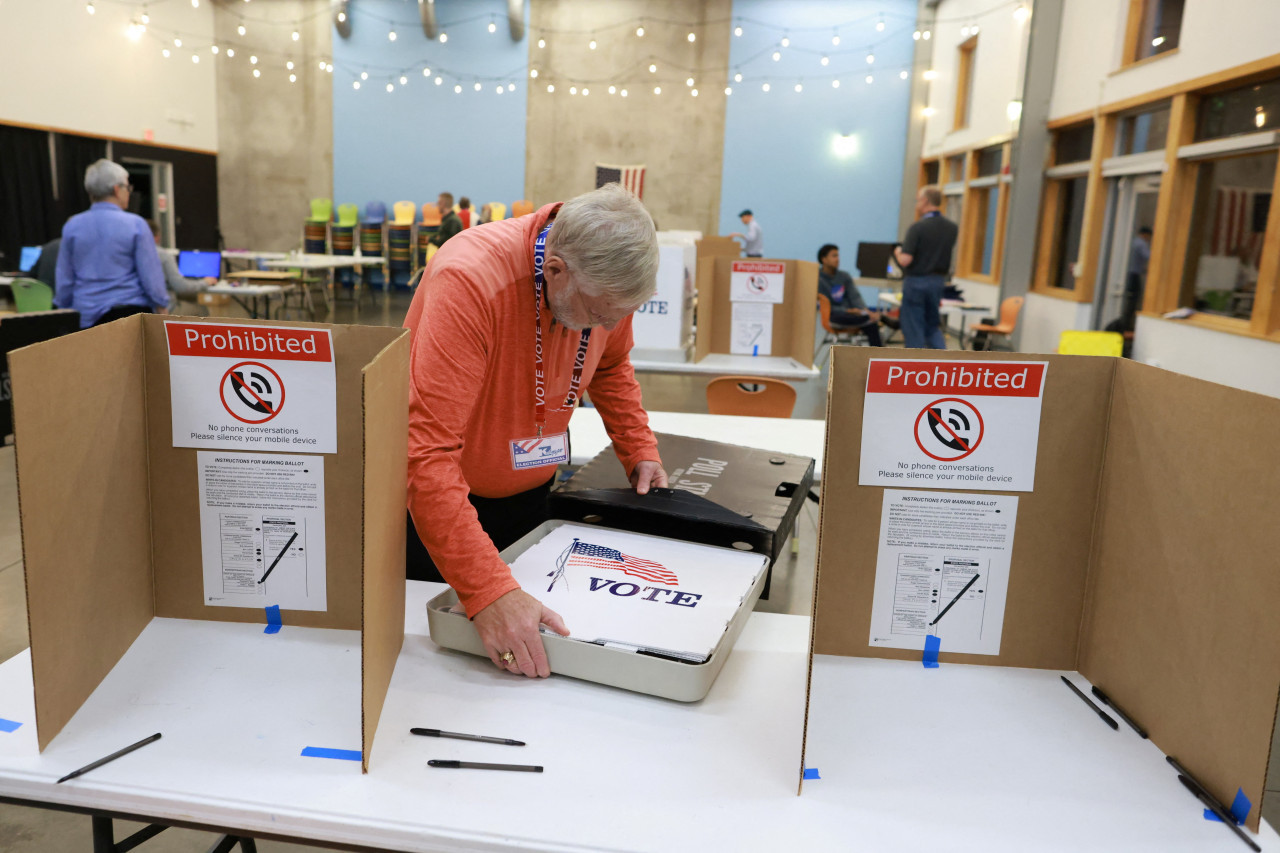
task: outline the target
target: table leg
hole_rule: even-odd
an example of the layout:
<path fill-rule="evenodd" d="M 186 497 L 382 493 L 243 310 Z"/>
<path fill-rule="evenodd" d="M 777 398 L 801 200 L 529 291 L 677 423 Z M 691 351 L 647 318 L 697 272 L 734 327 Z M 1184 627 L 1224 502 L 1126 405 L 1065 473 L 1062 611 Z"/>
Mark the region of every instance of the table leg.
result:
<path fill-rule="evenodd" d="M 117 844 L 114 840 L 113 822 L 111 818 L 92 814 L 93 853 L 126 853 L 167 829 L 167 826 L 155 824 L 146 826 L 121 841 Z"/>

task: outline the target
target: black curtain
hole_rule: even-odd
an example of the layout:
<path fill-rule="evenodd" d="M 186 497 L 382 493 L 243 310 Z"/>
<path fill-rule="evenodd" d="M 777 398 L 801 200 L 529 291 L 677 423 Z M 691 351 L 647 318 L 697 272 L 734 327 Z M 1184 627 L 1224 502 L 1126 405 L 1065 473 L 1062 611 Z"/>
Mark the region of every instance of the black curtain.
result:
<path fill-rule="evenodd" d="M 59 234 L 63 222 L 53 196 L 51 159 L 48 132 L 0 125 L 0 270 L 12 271 L 18 269 L 21 246 L 41 245 Z"/>
<path fill-rule="evenodd" d="M 62 223 L 71 216 L 87 209 L 91 203 L 84 184 L 86 170 L 93 163 L 106 156 L 107 144 L 105 140 L 59 133 L 55 135 L 56 155 L 58 178 L 59 211 Z"/>

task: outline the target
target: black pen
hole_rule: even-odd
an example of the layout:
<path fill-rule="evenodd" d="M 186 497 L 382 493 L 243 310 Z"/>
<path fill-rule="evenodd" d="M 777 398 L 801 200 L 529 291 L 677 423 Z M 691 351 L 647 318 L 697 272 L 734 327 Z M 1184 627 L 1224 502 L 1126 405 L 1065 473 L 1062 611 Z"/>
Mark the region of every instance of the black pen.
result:
<path fill-rule="evenodd" d="M 1070 680 L 1065 676 L 1060 676 L 1063 683 L 1067 685 L 1073 692 L 1093 710 L 1098 714 L 1100 718 L 1110 726 L 1114 730 L 1118 730 L 1118 722 L 1113 718 L 1100 708 Z"/>
<path fill-rule="evenodd" d="M 1166 760 L 1176 771 L 1180 775 L 1185 777 L 1191 785 L 1195 786 L 1195 793 L 1211 802 L 1211 810 L 1215 810 L 1230 814 L 1230 809 L 1222 802 L 1218 800 L 1183 766 L 1172 756 L 1167 755 Z"/>
<path fill-rule="evenodd" d="M 957 594 L 930 624 L 930 626 L 935 625 L 968 590 L 977 580 L 981 574 L 975 573 L 973 576 Z"/>
<path fill-rule="evenodd" d="M 1095 685 L 1091 687 L 1091 692 L 1103 703 L 1108 706 L 1128 725 L 1143 739 L 1148 739 L 1148 733 L 1141 727 L 1119 706 L 1105 693 Z"/>
<path fill-rule="evenodd" d="M 1257 853 L 1261 853 L 1261 847 L 1244 833 L 1237 824 L 1235 818 L 1228 812 L 1223 809 L 1218 801 L 1210 795 L 1188 776 L 1178 773 L 1179 781 L 1205 805 L 1243 841 L 1253 850 Z"/>
<path fill-rule="evenodd" d="M 515 746 L 526 746 L 525 742 L 512 739 L 461 733 L 429 728 L 411 728 L 410 732 L 414 735 L 456 739 Z"/>
<path fill-rule="evenodd" d="M 76 770 L 58 779 L 56 783 L 61 783 L 80 776 L 127 754 L 137 749 L 161 739 L 161 733 L 156 733 L 150 736 Z"/>
<path fill-rule="evenodd" d="M 543 766 L 537 765 L 525 765 L 471 762 L 452 760 L 433 760 L 428 761 L 429 767 L 456 769 L 477 769 L 543 773 Z"/>

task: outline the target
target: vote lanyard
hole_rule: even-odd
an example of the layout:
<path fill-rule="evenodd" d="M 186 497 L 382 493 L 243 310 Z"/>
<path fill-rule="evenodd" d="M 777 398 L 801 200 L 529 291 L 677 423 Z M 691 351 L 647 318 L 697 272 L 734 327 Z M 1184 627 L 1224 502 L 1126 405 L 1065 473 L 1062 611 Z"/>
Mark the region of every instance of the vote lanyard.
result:
<path fill-rule="evenodd" d="M 535 414 L 538 437 L 542 436 L 546 420 L 546 396 L 541 315 L 545 286 L 544 268 L 546 239 L 551 227 L 550 223 L 541 232 L 535 242 L 534 255 L 535 311 Z M 552 410 L 558 412 L 572 409 L 577 404 L 591 329 L 581 331 L 568 393 L 562 406 Z"/>

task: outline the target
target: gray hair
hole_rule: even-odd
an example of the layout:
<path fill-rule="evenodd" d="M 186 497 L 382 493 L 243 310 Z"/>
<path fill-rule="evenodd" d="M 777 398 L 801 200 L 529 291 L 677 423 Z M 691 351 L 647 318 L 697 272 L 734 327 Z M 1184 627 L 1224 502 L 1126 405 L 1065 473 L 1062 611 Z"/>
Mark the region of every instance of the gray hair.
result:
<path fill-rule="evenodd" d="M 96 161 L 86 169 L 85 178 L 85 188 L 91 200 L 96 202 L 108 199 L 113 195 L 114 188 L 121 184 L 128 184 L 129 178 L 127 170 L 122 166 L 108 159 L 103 158 Z"/>
<path fill-rule="evenodd" d="M 566 201 L 560 208 L 548 238 L 547 252 L 561 257 L 572 272 L 580 274 L 586 284 L 595 286 L 601 294 L 626 303 L 637 304 L 648 300 L 655 291 L 659 252 L 653 219 L 637 197 L 616 182 Z"/>

